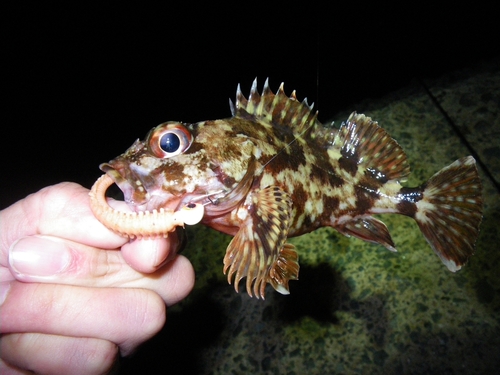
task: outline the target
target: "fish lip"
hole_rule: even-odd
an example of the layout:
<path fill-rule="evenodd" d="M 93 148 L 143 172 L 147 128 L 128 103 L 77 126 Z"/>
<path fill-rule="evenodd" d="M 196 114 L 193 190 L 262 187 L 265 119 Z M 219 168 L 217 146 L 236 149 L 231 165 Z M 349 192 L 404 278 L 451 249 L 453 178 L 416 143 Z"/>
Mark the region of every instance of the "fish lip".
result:
<path fill-rule="evenodd" d="M 127 179 L 122 176 L 111 164 L 107 163 L 104 163 L 99 166 L 100 169 L 112 178 L 116 185 L 117 184 L 123 191 L 122 187 L 124 188 L 128 188 L 128 187 L 132 188 L 131 184 L 127 181 Z"/>
<path fill-rule="evenodd" d="M 98 167 L 105 173 L 112 178 L 115 183 L 123 193 L 125 201 L 130 206 L 137 206 L 145 203 L 141 201 L 137 201 L 138 196 L 134 198 L 136 191 L 130 182 L 129 177 L 120 172 L 117 168 L 112 165 L 108 163 L 103 163 Z"/>
<path fill-rule="evenodd" d="M 148 193 L 144 188 L 140 189 L 138 184 L 134 186 L 133 181 L 137 181 L 141 180 L 128 168 L 122 167 L 119 165 L 114 165 L 110 163 L 104 163 L 99 166 L 101 170 L 111 177 L 123 194 L 125 202 L 129 205 L 130 208 L 137 212 L 142 211 L 151 210 L 158 207 L 151 207 L 151 198 Z"/>

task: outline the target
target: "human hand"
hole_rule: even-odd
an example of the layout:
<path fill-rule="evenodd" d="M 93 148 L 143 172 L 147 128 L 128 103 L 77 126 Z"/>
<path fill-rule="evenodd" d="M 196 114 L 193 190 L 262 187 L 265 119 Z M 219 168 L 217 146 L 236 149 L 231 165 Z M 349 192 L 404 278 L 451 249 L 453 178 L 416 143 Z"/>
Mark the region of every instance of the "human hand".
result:
<path fill-rule="evenodd" d="M 194 283 L 194 271 L 188 260 L 182 256 L 175 256 L 178 240 L 174 232 L 168 239 L 138 240 L 132 242 L 109 231 L 95 219 L 89 207 L 88 190 L 74 183 L 60 183 L 33 194 L 0 212 L 0 373 L 24 374 L 26 370 L 41 373 L 95 374 L 110 371 L 119 353 L 126 355 L 161 329 L 165 321 L 165 307 L 181 300 L 191 291 Z M 120 207 L 120 202 L 113 203 Z"/>

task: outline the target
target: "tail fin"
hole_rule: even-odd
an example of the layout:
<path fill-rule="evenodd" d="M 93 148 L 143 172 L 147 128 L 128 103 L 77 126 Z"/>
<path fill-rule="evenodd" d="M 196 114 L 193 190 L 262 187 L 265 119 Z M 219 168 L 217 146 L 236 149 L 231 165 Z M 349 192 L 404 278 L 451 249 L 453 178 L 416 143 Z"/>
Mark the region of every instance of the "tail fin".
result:
<path fill-rule="evenodd" d="M 482 191 L 480 179 L 475 164 L 475 159 L 471 156 L 459 159 L 443 169 L 430 178 L 428 182 L 422 186 L 422 199 L 416 203 L 417 210 L 414 217 L 426 239 L 434 251 L 448 268 L 452 272 L 458 271 L 467 261 L 474 252 L 474 246 L 479 233 L 479 228 L 482 217 Z"/>

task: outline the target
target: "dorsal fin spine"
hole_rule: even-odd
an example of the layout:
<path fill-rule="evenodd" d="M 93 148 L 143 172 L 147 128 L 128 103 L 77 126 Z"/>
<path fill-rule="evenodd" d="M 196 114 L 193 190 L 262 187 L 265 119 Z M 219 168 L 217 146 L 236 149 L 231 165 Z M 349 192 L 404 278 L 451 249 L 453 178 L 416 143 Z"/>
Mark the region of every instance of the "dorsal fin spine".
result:
<path fill-rule="evenodd" d="M 258 107 L 257 116 L 261 117 L 264 116 L 265 110 L 265 106 L 266 100 L 264 99 L 273 94 L 269 86 L 269 79 L 267 78 L 265 82 L 261 98 L 261 100 Z"/>
<path fill-rule="evenodd" d="M 240 84 L 239 83 L 237 87 L 236 98 L 235 108 L 236 110 L 236 116 L 241 107 L 246 107 L 246 103 L 247 101 L 243 94 L 242 93 Z"/>
<path fill-rule="evenodd" d="M 257 89 L 257 80 L 255 79 L 252 84 L 250 94 L 248 99 L 247 108 L 247 112 L 250 113 L 256 113 L 256 109 L 261 100 L 261 97 Z"/>
<path fill-rule="evenodd" d="M 263 125 L 268 126 L 273 126 L 277 125 L 291 128 L 296 136 L 304 137 L 310 134 L 320 124 L 317 120 L 317 113 L 312 112 L 313 105 L 307 104 L 307 98 L 300 102 L 297 99 L 297 95 L 295 90 L 291 93 L 289 98 L 285 93 L 283 82 L 279 87 L 275 95 L 271 90 L 269 86 L 269 79 L 266 79 L 261 95 L 257 88 L 257 80 L 255 79 L 252 84 L 248 100 L 244 96 L 241 91 L 241 86 L 238 85 L 235 105 L 231 104 L 231 108 L 233 116 L 247 119 L 252 117 Z"/>

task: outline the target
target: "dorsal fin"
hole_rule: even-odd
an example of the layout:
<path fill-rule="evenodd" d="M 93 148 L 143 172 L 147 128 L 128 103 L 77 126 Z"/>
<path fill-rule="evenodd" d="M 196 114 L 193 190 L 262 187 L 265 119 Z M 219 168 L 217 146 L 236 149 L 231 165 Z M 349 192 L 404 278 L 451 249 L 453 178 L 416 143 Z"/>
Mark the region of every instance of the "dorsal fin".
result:
<path fill-rule="evenodd" d="M 339 152 L 339 161 L 346 168 L 354 173 L 358 172 L 360 165 L 364 173 L 382 182 L 393 180 L 404 181 L 411 171 L 405 154 L 402 148 L 395 140 L 390 137 L 388 133 L 369 117 L 353 112 L 345 123 L 344 121 L 336 134 L 330 149 Z"/>
<path fill-rule="evenodd" d="M 257 79 L 254 79 L 248 99 L 242 94 L 239 84 L 237 89 L 235 106 L 230 99 L 231 110 L 234 117 L 249 119 L 254 119 L 265 125 L 271 125 L 286 126 L 292 128 L 294 133 L 298 135 L 304 136 L 317 126 L 321 125 L 317 120 L 317 113 L 312 112 L 313 105 L 307 104 L 307 98 L 300 102 L 297 100 L 295 90 L 288 98 L 284 92 L 284 83 L 281 84 L 276 94 L 272 93 L 267 78 L 261 95 L 257 89 Z"/>

